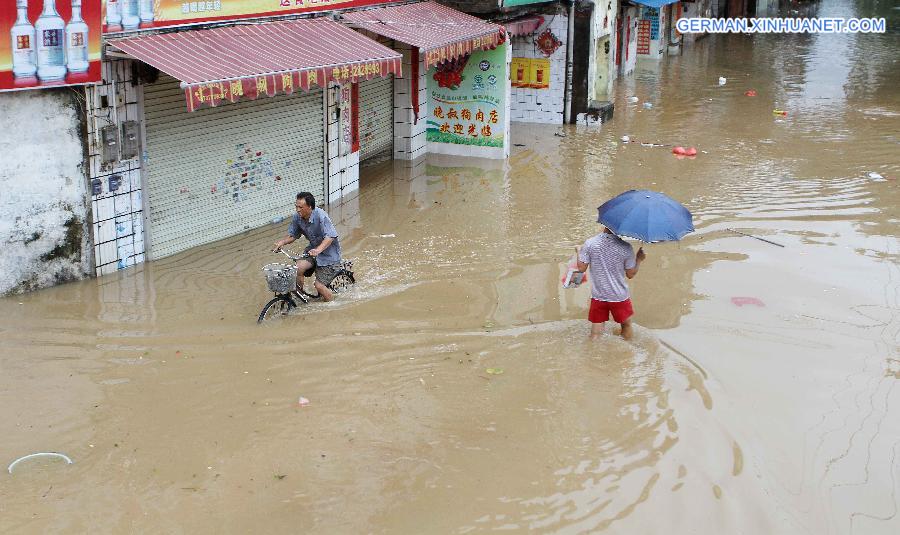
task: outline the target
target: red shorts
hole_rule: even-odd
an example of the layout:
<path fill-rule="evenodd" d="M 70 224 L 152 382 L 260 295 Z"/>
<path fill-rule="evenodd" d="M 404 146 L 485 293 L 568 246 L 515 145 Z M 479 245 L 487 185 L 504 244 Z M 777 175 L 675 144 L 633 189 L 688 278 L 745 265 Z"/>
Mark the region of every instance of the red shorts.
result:
<path fill-rule="evenodd" d="M 602 323 L 608 320 L 611 312 L 614 321 L 621 324 L 628 320 L 634 313 L 631 300 L 627 299 L 621 302 L 612 302 L 600 301 L 592 298 L 588 318 L 591 323 Z"/>

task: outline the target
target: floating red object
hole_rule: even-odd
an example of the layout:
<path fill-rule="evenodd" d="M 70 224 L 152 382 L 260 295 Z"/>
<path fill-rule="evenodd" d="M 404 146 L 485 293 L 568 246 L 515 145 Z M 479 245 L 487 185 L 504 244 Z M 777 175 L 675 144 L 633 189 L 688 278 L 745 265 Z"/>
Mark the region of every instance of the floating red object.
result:
<path fill-rule="evenodd" d="M 753 305 L 760 307 L 765 307 L 765 304 L 761 300 L 754 297 L 732 297 L 731 300 L 736 306 Z"/>

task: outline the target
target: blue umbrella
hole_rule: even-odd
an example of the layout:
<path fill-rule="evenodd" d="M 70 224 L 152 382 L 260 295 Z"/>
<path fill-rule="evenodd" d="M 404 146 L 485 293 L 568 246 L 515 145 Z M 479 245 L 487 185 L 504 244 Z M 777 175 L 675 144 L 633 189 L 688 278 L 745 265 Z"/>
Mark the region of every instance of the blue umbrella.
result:
<path fill-rule="evenodd" d="M 677 241 L 690 232 L 694 231 L 691 213 L 682 205 L 664 194 L 648 190 L 630 190 L 615 197 L 599 207 L 598 222 L 604 225 L 616 234 L 641 240 L 645 242 Z"/>

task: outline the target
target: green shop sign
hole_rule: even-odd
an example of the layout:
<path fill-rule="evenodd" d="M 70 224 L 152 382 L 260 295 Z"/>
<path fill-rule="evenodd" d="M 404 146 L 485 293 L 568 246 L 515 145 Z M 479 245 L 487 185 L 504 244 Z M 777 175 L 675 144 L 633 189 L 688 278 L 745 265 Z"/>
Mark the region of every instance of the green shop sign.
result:
<path fill-rule="evenodd" d="M 479 51 L 444 62 L 428 71 L 427 86 L 429 105 L 426 138 L 429 142 L 504 148 L 506 89 L 508 82 L 506 71 L 506 46 L 500 46 L 493 50 Z"/>

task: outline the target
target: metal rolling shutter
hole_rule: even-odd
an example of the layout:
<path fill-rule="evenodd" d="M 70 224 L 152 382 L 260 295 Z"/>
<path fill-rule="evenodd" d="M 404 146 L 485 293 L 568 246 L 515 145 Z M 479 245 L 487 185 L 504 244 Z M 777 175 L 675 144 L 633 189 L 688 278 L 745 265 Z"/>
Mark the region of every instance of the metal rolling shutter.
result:
<path fill-rule="evenodd" d="M 359 106 L 360 161 L 362 161 L 393 149 L 393 77 L 382 78 L 378 77 L 369 80 L 360 82 L 359 97 L 360 101 Z"/>
<path fill-rule="evenodd" d="M 161 76 L 159 82 L 145 86 L 144 110 L 146 129 L 146 197 L 151 257 L 156 259 L 270 223 L 274 217 L 291 214 L 295 193 L 306 190 L 323 200 L 325 190 L 323 112 L 323 96 L 321 90 L 226 104 L 213 108 L 187 113 L 184 94 L 175 78 Z"/>

